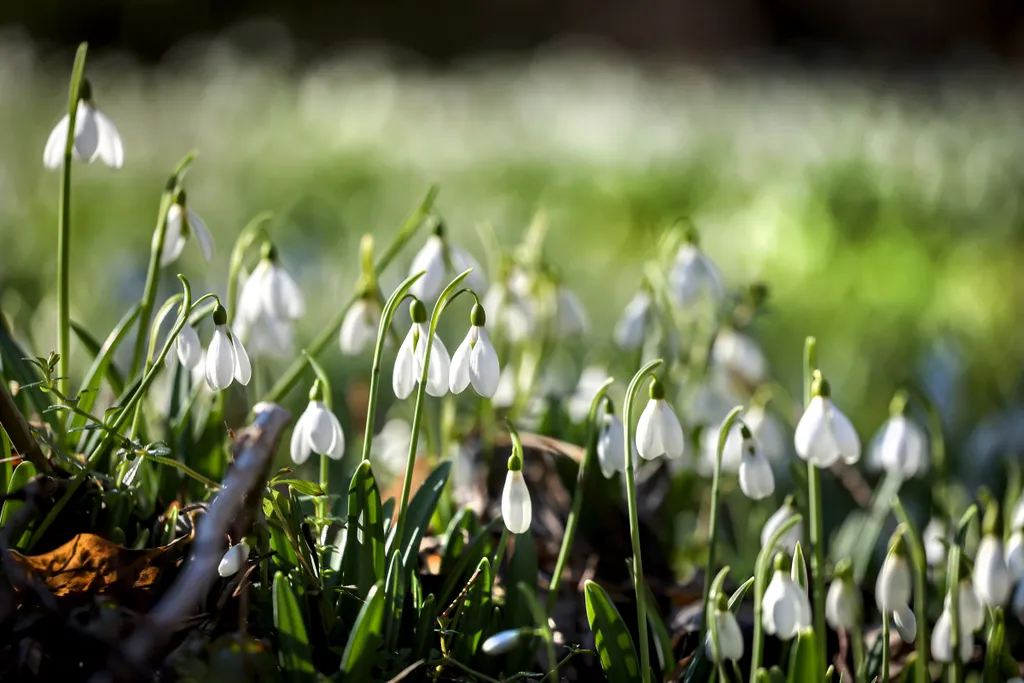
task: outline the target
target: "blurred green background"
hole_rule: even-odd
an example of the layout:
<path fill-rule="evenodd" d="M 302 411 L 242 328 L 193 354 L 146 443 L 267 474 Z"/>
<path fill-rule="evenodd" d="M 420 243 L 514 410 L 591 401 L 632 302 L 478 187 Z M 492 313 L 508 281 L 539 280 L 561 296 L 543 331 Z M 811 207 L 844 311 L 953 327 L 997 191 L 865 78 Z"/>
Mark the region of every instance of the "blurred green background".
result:
<path fill-rule="evenodd" d="M 488 223 L 509 247 L 540 210 L 550 222 L 546 253 L 590 310 L 593 326 L 587 361 L 609 357 L 611 326 L 640 281 L 643 260 L 653 258 L 660 233 L 678 217 L 690 216 L 701 231 L 703 246 L 737 288 L 757 278 L 771 287 L 770 312 L 754 328 L 783 384 L 798 389 L 803 336 L 818 335 L 822 365 L 865 439 L 884 419 L 893 390 L 909 380 L 929 387 L 945 413 L 956 456 L 977 420 L 1016 402 L 1024 346 L 1019 318 L 1024 302 L 1024 277 L 1019 272 L 1024 164 L 1020 91 L 1007 79 L 974 72 L 949 73 L 902 88 L 878 78 L 757 71 L 712 75 L 685 67 L 638 65 L 606 51 L 564 48 L 516 58 L 481 58 L 441 72 L 411 65 L 383 50 L 365 49 L 297 66 L 269 48 L 261 57 L 244 56 L 225 40 L 181 45 L 152 67 L 110 53 L 91 56 L 88 70 L 97 104 L 119 126 L 127 154 L 123 171 L 76 164 L 72 208 L 72 316 L 101 337 L 140 295 L 160 191 L 171 168 L 191 148 L 200 152 L 187 181 L 190 205 L 207 221 L 217 240 L 216 260 L 207 267 L 192 243 L 178 265 L 199 291 L 225 292 L 230 245 L 247 219 L 268 208 L 277 214 L 270 231 L 307 295 L 309 310 L 299 329 L 299 344 L 311 339 L 351 291 L 358 273 L 358 241 L 364 232 L 383 238 L 393 233 L 431 182 L 441 186 L 438 208 L 460 243 L 491 266 L 477 227 Z M 0 305 L 38 354 L 54 347 L 55 247 L 59 174 L 44 171 L 41 159 L 45 138 L 65 107 L 70 57 L 7 34 L 0 44 L 0 85 L 5 111 L 0 137 Z M 996 421 L 999 452 L 1017 449 L 1011 416 Z M 418 242 L 387 275 L 385 289 L 403 276 Z M 335 345 L 323 357 L 338 370 L 343 361 Z M 161 299 L 176 287 L 168 273 Z"/>

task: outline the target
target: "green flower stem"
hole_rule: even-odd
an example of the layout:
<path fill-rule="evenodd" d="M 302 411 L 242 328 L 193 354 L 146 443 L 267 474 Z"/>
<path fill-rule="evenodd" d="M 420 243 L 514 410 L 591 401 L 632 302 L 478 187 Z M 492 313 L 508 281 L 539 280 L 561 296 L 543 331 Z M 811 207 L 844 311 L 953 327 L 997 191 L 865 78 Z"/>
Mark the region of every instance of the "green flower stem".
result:
<path fill-rule="evenodd" d="M 851 641 L 851 645 L 853 660 L 853 678 L 856 683 L 862 683 L 865 677 L 866 661 L 863 637 L 863 628 L 858 626 L 856 629 L 848 634 Z"/>
<path fill-rule="evenodd" d="M 828 662 L 825 622 L 825 563 L 820 471 L 812 462 L 808 461 L 807 466 L 808 492 L 809 539 L 811 547 L 811 575 L 813 606 L 813 620 L 816 645 L 819 652 L 819 661 Z M 817 349 L 815 336 L 808 336 L 805 341 L 804 356 L 804 406 L 809 405 L 812 397 L 811 386 L 813 374 L 817 367 Z"/>
<path fill-rule="evenodd" d="M 963 515 L 958 526 L 957 535 L 954 544 L 950 547 L 947 563 L 947 592 L 949 596 L 950 612 L 950 646 L 951 662 L 947 669 L 949 683 L 961 683 L 963 679 L 963 664 L 960 660 L 960 611 L 959 588 L 962 559 L 962 550 L 964 539 L 971 521 L 977 513 L 977 507 L 972 505 Z"/>
<path fill-rule="evenodd" d="M 889 667 L 890 653 L 890 629 L 889 620 L 890 616 L 888 611 L 883 610 L 882 615 L 882 629 L 881 633 L 882 645 L 882 649 L 881 658 L 882 662 L 881 683 L 889 683 L 890 679 Z"/>
<path fill-rule="evenodd" d="M 68 384 L 70 341 L 69 294 L 71 173 L 78 104 L 85 71 L 85 65 L 88 45 L 84 42 L 79 45 L 74 62 L 69 87 L 68 124 L 62 171 L 62 179 L 59 192 L 57 282 L 58 296 L 58 351 L 59 357 L 58 378 L 58 386 L 62 392 L 66 393 Z"/>
<path fill-rule="evenodd" d="M 503 524 L 502 531 L 497 548 L 493 556 L 493 560 L 491 564 L 493 569 L 492 574 L 492 584 L 490 588 L 493 592 L 493 585 L 498 573 L 500 565 L 505 553 L 510 532 L 509 533 L 508 527 Z"/>
<path fill-rule="evenodd" d="M 720 593 L 726 577 L 729 572 L 729 566 L 722 568 L 712 581 L 705 583 L 708 591 L 704 604 L 704 616 L 702 620 L 702 633 L 698 647 L 702 646 L 705 642 L 704 630 L 710 634 L 711 644 L 711 650 L 718 659 L 717 654 L 721 652 L 719 645 L 719 635 L 715 614 Z M 725 682 L 729 679 L 722 668 L 724 662 L 719 661 L 720 674 Z M 711 605 L 710 600 L 715 600 L 715 606 Z"/>
<path fill-rule="evenodd" d="M 914 607 L 918 630 L 916 644 L 919 665 L 915 669 L 916 683 L 929 683 L 930 677 L 928 670 L 930 639 L 928 630 L 927 611 L 927 561 L 924 547 L 920 536 L 897 496 L 893 503 L 893 508 L 905 531 L 904 536 L 908 543 L 910 557 L 913 563 L 914 583 Z"/>
<path fill-rule="evenodd" d="M 432 186 L 414 212 L 406 221 L 395 238 L 376 262 L 375 270 L 379 274 L 392 262 L 399 252 L 415 234 L 432 208 L 437 194 L 437 186 Z M 357 291 L 328 323 L 307 347 L 307 351 L 313 356 L 318 356 L 330 342 L 336 338 L 348 310 L 361 297 Z M 304 357 L 295 360 L 284 372 L 278 382 L 259 401 L 270 402 L 278 402 L 295 384 L 300 378 L 306 362 Z"/>
<path fill-rule="evenodd" d="M 749 683 L 757 683 L 757 672 L 761 665 L 763 645 L 763 630 L 762 619 L 763 597 L 768 581 L 768 572 L 772 570 L 771 563 L 773 559 L 775 547 L 786 532 L 801 521 L 801 515 L 795 514 L 778 527 L 759 552 L 755 562 L 754 589 L 754 627 Z"/>
<path fill-rule="evenodd" d="M 321 386 L 323 403 L 328 411 L 333 413 L 333 392 L 329 377 L 322 366 L 305 350 L 301 352 L 313 370 Z M 330 458 L 326 455 L 320 455 L 319 484 L 325 495 L 318 497 L 316 503 L 319 518 L 325 519 L 329 511 L 329 470 Z"/>
<path fill-rule="evenodd" d="M 239 282 L 244 265 L 245 257 L 250 248 L 258 241 L 269 241 L 269 236 L 265 227 L 273 218 L 273 214 L 268 211 L 256 215 L 244 227 L 236 240 L 230 257 L 226 309 L 228 313 L 228 319 L 229 325 L 233 323 L 237 311 Z"/>
<path fill-rule="evenodd" d="M 196 156 L 195 152 L 191 151 L 181 160 L 168 179 L 161 197 L 156 227 L 153 236 L 146 280 L 138 316 L 138 329 L 128 379 L 134 378 L 139 369 L 145 344 L 147 330 L 157 294 L 160 263 L 165 239 L 168 213 L 190 165 Z"/>
<path fill-rule="evenodd" d="M 412 275 L 402 282 L 384 305 L 381 316 L 371 372 L 366 422 L 363 441 L 361 461 L 369 461 L 375 422 L 380 380 L 386 337 L 394 315 L 398 307 L 405 298 L 408 291 L 417 280 L 424 275 L 426 271 L 421 271 Z"/>
<path fill-rule="evenodd" d="M 441 293 L 432 313 L 426 339 L 419 342 L 424 344 L 423 366 L 416 390 L 413 418 L 411 426 L 411 436 L 401 497 L 397 514 L 395 539 L 397 543 L 401 544 L 403 536 L 406 513 L 411 491 L 411 484 L 418 444 L 420 426 L 423 418 L 424 404 L 433 341 L 441 315 L 448 304 L 460 294 L 468 290 L 455 291 L 462 281 L 471 273 L 473 269 L 468 269 L 453 279 Z M 378 346 L 383 335 L 379 334 Z"/>
<path fill-rule="evenodd" d="M 152 361 L 155 351 L 157 333 L 167 314 L 172 310 L 174 306 L 178 305 L 182 297 L 182 294 L 175 294 L 166 301 L 161 307 L 153 319 L 152 328 L 149 333 L 149 348 L 145 366 L 144 367 L 144 372 L 148 372 L 152 365 Z M 139 402 L 134 413 L 131 428 L 129 434 L 129 438 L 134 440 L 140 418 L 143 403 Z M 140 327 L 140 332 L 137 339 L 141 340 L 147 338 L 142 332 Z"/>
<path fill-rule="evenodd" d="M 624 401 L 623 412 L 625 472 L 633 559 L 633 580 L 636 599 L 639 639 L 640 643 L 641 675 L 643 683 L 651 683 L 650 659 L 645 602 L 645 591 L 639 529 L 638 510 L 634 468 L 632 462 L 632 454 L 634 438 L 634 428 L 632 424 L 632 411 L 634 402 L 644 381 L 664 362 L 660 359 L 655 359 L 643 366 L 633 377 L 627 389 Z"/>
<path fill-rule="evenodd" d="M 586 427 L 585 451 L 579 466 L 571 509 L 567 520 L 562 543 L 548 589 L 547 606 L 547 614 L 551 614 L 556 603 L 558 590 L 571 547 L 578 527 L 584 494 L 584 485 L 586 476 L 596 456 L 597 444 L 600 432 L 600 425 L 598 421 L 601 417 L 599 411 L 608 388 L 615 380 L 607 378 L 595 393 L 590 406 Z"/>
<path fill-rule="evenodd" d="M 718 514 L 720 499 L 720 487 L 721 473 L 724 450 L 729 432 L 743 410 L 743 406 L 736 406 L 727 416 L 722 424 L 717 444 L 716 459 L 713 477 L 711 495 L 711 505 L 709 525 L 708 555 L 705 570 L 703 594 L 703 607 L 707 616 L 713 608 L 709 602 L 712 584 L 712 574 L 715 570 L 715 559 L 718 530 Z M 701 641 L 703 643 L 704 629 L 707 624 L 707 619 L 702 620 Z"/>

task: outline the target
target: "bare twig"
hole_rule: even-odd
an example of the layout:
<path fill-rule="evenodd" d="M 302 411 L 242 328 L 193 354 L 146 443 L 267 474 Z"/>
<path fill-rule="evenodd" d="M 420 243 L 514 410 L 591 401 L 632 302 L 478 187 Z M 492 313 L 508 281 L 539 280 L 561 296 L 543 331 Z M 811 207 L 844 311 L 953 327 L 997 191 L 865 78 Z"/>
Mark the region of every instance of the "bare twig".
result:
<path fill-rule="evenodd" d="M 199 608 L 218 577 L 217 568 L 225 550 L 225 539 L 228 534 L 237 539 L 248 527 L 261 500 L 261 492 L 267 481 L 270 465 L 282 432 L 290 417 L 288 412 L 276 404 L 262 403 L 254 407 L 255 420 L 253 425 L 238 433 L 233 449 L 234 463 L 224 480 L 222 489 L 209 506 L 207 514 L 199 521 L 192 557 L 174 584 L 118 652 L 113 655 L 103 680 L 123 681 L 136 680 L 144 676 L 163 653 L 170 635 L 179 630 L 189 616 Z"/>
<path fill-rule="evenodd" d="M 0 424 L 9 436 L 14 447 L 23 458 L 33 463 L 39 472 L 48 472 L 51 468 L 49 462 L 43 454 L 36 440 L 33 435 L 29 424 L 18 408 L 4 383 L 0 381 Z"/>

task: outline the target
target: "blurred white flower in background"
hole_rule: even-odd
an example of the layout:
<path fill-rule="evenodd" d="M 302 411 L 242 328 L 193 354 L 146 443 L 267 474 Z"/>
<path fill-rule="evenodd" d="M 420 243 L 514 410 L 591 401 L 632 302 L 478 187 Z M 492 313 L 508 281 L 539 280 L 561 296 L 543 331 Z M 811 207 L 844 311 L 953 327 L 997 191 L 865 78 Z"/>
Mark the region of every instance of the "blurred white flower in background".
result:
<path fill-rule="evenodd" d="M 616 343 L 622 350 L 635 350 L 641 347 L 645 340 L 653 313 L 652 309 L 653 303 L 649 292 L 641 288 L 627 304 L 614 329 L 613 337 Z"/>
<path fill-rule="evenodd" d="M 167 211 L 164 241 L 161 252 L 160 265 L 165 267 L 176 261 L 180 256 L 189 237 L 194 235 L 198 243 L 203 257 L 207 263 L 213 258 L 214 241 L 205 223 L 186 203 L 186 193 L 181 189 Z"/>
<path fill-rule="evenodd" d="M 339 331 L 339 345 L 342 353 L 346 355 L 357 355 L 362 353 L 373 346 L 377 339 L 381 310 L 378 303 L 367 297 L 360 297 L 347 311 Z"/>
<path fill-rule="evenodd" d="M 727 326 L 720 329 L 713 344 L 711 356 L 712 362 L 717 364 L 744 382 L 747 386 L 752 387 L 759 385 L 768 377 L 768 363 L 760 347 L 754 339 L 737 331 L 731 327 Z"/>
<path fill-rule="evenodd" d="M 80 99 L 77 106 L 72 154 L 75 159 L 90 163 L 98 158 L 110 168 L 120 169 L 124 162 L 124 149 L 122 139 L 116 127 L 108 117 L 97 109 L 91 98 L 91 85 L 87 79 L 82 82 L 79 95 Z M 48 137 L 44 150 L 43 159 L 46 168 L 52 170 L 60 168 L 63 163 L 69 123 L 69 115 L 65 114 L 55 126 Z"/>
<path fill-rule="evenodd" d="M 700 304 L 716 306 L 723 299 L 725 292 L 722 277 L 717 267 L 700 249 L 695 243 L 690 242 L 681 246 L 676 255 L 674 263 L 669 272 L 669 283 L 677 304 L 685 310 Z"/>
<path fill-rule="evenodd" d="M 424 244 L 414 257 L 409 270 L 410 276 L 424 270 L 424 275 L 412 285 L 410 292 L 423 302 L 433 303 L 451 279 L 468 269 L 473 269 L 464 282 L 481 296 L 486 288 L 486 279 L 479 263 L 467 252 L 444 236 L 443 224 L 438 223 L 434 233 L 429 236 Z"/>

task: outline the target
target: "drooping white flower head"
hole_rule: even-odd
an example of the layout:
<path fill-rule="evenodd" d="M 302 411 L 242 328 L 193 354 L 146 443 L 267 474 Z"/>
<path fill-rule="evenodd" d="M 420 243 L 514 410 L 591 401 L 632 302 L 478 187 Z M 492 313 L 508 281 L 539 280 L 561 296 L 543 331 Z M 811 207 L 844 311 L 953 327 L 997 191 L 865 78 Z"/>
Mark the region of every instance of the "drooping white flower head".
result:
<path fill-rule="evenodd" d="M 1017 528 L 1011 535 L 1007 543 L 1006 552 L 1006 563 L 1010 576 L 1011 582 L 1015 583 L 1024 578 L 1024 530 Z"/>
<path fill-rule="evenodd" d="M 836 631 L 854 632 L 860 625 L 862 614 L 862 602 L 860 592 L 853 581 L 852 572 L 852 566 L 849 560 L 842 560 L 836 565 L 835 576 L 826 596 L 825 615 L 827 623 Z"/>
<path fill-rule="evenodd" d="M 831 401 L 829 383 L 819 377 L 815 384 L 815 394 L 801 417 L 795 430 L 794 443 L 797 454 L 803 459 L 812 463 L 819 468 L 828 468 L 841 458 L 848 464 L 854 464 L 859 460 L 861 449 L 859 438 L 851 422 Z"/>
<path fill-rule="evenodd" d="M 204 259 L 207 263 L 212 259 L 214 247 L 214 241 L 203 220 L 188 206 L 185 190 L 179 190 L 173 202 L 167 211 L 165 231 L 160 260 L 161 267 L 165 267 L 177 260 L 180 256 L 188 239 L 194 235 Z"/>
<path fill-rule="evenodd" d="M 241 570 L 247 561 L 250 551 L 249 546 L 243 541 L 227 549 L 218 566 L 218 573 L 220 577 L 227 578 L 233 576 Z"/>
<path fill-rule="evenodd" d="M 934 628 L 931 639 L 931 652 L 933 657 L 938 663 L 952 663 L 952 641 L 951 637 L 952 631 L 952 620 L 950 612 L 947 606 L 942 612 Z M 968 631 L 961 627 L 959 637 L 959 652 L 958 661 L 969 661 L 973 652 L 973 631 Z"/>
<path fill-rule="evenodd" d="M 770 516 L 763 526 L 760 539 L 762 547 L 766 546 L 770 538 L 785 522 L 798 513 L 793 503 L 792 497 L 787 497 L 780 508 Z M 802 520 L 786 531 L 779 540 L 777 547 L 784 549 L 789 553 L 795 552 L 796 545 L 801 540 L 803 532 Z"/>
<path fill-rule="evenodd" d="M 614 329 L 614 340 L 618 347 L 624 350 L 636 350 L 642 346 L 646 338 L 651 316 L 651 310 L 653 302 L 649 291 L 642 289 L 633 296 L 626 306 Z"/>
<path fill-rule="evenodd" d="M 746 425 L 741 425 L 742 445 L 742 454 L 738 472 L 740 488 L 745 495 L 752 500 L 761 500 L 771 495 L 774 491 L 775 486 L 774 475 L 770 463 L 760 450 L 750 431 Z"/>
<path fill-rule="evenodd" d="M 743 454 L 740 424 L 746 425 L 758 447 L 759 452 L 765 456 L 769 462 L 779 462 L 786 453 L 786 442 L 782 427 L 777 418 L 766 410 L 762 404 L 754 403 L 742 412 L 729 430 L 722 456 L 722 472 L 738 473 Z M 701 455 L 697 470 L 708 477 L 713 473 L 717 455 L 718 439 L 720 429 L 707 428 L 701 432 Z"/>
<path fill-rule="evenodd" d="M 722 277 L 717 267 L 699 248 L 691 236 L 691 239 L 678 250 L 674 263 L 669 273 L 669 282 L 672 293 L 678 305 L 686 309 L 701 303 L 716 305 L 724 298 L 724 289 Z"/>
<path fill-rule="evenodd" d="M 927 564 L 931 567 L 941 566 L 946 562 L 948 545 L 951 541 L 950 526 L 942 519 L 933 517 L 925 527 L 922 533 L 922 540 L 925 550 Z"/>
<path fill-rule="evenodd" d="M 310 393 L 310 400 L 306 408 L 295 424 L 290 444 L 290 455 L 295 465 L 301 465 L 306 462 L 312 453 L 324 455 L 336 460 L 343 456 L 345 448 L 345 436 L 337 417 L 328 409 L 322 398 L 322 388 L 317 380 Z"/>
<path fill-rule="evenodd" d="M 489 312 L 489 318 L 492 322 L 491 326 L 499 336 L 514 344 L 528 338 L 534 332 L 535 324 L 531 309 L 522 299 L 511 290 L 507 283 L 497 282 L 488 289 L 483 299 L 483 306 Z"/>
<path fill-rule="evenodd" d="M 482 292 L 486 290 L 486 281 L 481 266 L 470 254 L 444 238 L 444 224 L 439 221 L 421 249 L 414 257 L 409 271 L 410 275 L 423 271 L 424 275 L 412 285 L 409 292 L 423 302 L 434 302 L 446 285 L 448 280 L 472 267 L 472 272 L 466 277 L 466 284 L 475 291 Z"/>
<path fill-rule="evenodd" d="M 500 377 L 500 367 L 496 351 L 485 328 L 486 316 L 484 309 L 476 303 L 471 310 L 471 324 L 469 332 L 452 357 L 449 378 L 449 387 L 453 394 L 460 394 L 471 384 L 477 393 L 486 398 L 492 398 L 497 390 Z"/>
<path fill-rule="evenodd" d="M 790 640 L 802 630 L 811 626 L 811 610 L 806 592 L 795 584 L 783 565 L 784 556 L 780 554 L 776 559 L 776 567 L 771 581 L 764 595 L 762 605 L 762 624 L 766 633 L 777 637 L 781 640 Z"/>
<path fill-rule="evenodd" d="M 339 345 L 342 353 L 346 355 L 358 355 L 371 348 L 377 339 L 378 327 L 380 323 L 381 311 L 380 306 L 369 297 L 360 297 L 349 309 L 346 313 L 339 332 Z"/>
<path fill-rule="evenodd" d="M 973 574 L 973 583 L 975 592 L 980 601 L 991 608 L 1004 607 L 1009 599 L 1011 587 L 1010 574 L 1003 553 L 1003 545 L 1000 537 L 992 533 L 984 534 L 979 544 L 975 559 Z"/>
<path fill-rule="evenodd" d="M 529 531 L 532 519 L 532 504 L 529 491 L 526 485 L 522 470 L 523 462 L 522 450 L 516 433 L 512 430 L 513 440 L 513 450 L 508 462 L 508 470 L 502 494 L 501 507 L 503 520 L 510 533 L 520 534 Z"/>
<path fill-rule="evenodd" d="M 496 656 L 508 653 L 514 650 L 527 641 L 533 634 L 533 629 L 527 628 L 507 630 L 496 633 L 485 640 L 482 646 L 483 652 L 488 655 Z"/>
<path fill-rule="evenodd" d="M 182 328 L 175 341 L 176 352 L 179 363 L 188 370 L 193 370 L 199 365 L 202 359 L 202 345 L 197 332 L 191 324 L 186 323 Z M 169 362 L 172 356 L 167 356 Z"/>
<path fill-rule="evenodd" d="M 263 247 L 261 259 L 242 287 L 239 297 L 237 316 L 239 320 L 252 321 L 264 315 L 279 321 L 292 321 L 302 317 L 305 311 L 304 298 L 297 284 L 290 274 L 279 264 L 277 250 L 273 244 L 266 242 Z"/>
<path fill-rule="evenodd" d="M 902 539 L 898 539 L 895 548 L 888 553 L 879 572 L 876 582 L 875 598 L 879 611 L 893 612 L 909 605 L 912 591 L 912 577 L 910 567 L 904 552 Z"/>
<path fill-rule="evenodd" d="M 586 334 L 590 328 L 589 317 L 585 308 L 579 298 L 570 290 L 562 285 L 557 288 L 557 297 L 555 314 L 556 318 L 556 328 L 558 336 L 564 338 L 578 337 Z"/>
<path fill-rule="evenodd" d="M 638 421 L 636 432 L 636 446 L 640 457 L 650 460 L 665 454 L 670 459 L 680 458 L 685 450 L 685 440 L 682 428 L 677 417 L 665 399 L 664 387 L 655 376 L 650 383 L 650 399 Z"/>
<path fill-rule="evenodd" d="M 412 325 L 397 353 L 393 377 L 393 389 L 399 399 L 408 398 L 419 381 L 422 374 L 426 355 L 428 328 L 426 324 L 426 309 L 418 299 L 413 299 L 410 306 Z M 448 393 L 449 385 L 451 360 L 446 348 L 440 338 L 435 334 L 432 341 L 428 368 L 426 392 L 432 396 L 440 397 Z"/>
<path fill-rule="evenodd" d="M 206 380 L 211 389 L 215 391 L 223 390 L 236 380 L 243 385 L 247 385 L 251 377 L 251 366 L 247 353 L 240 341 L 227 324 L 227 315 L 225 310 L 219 303 L 213 313 L 215 328 L 206 356 Z"/>
<path fill-rule="evenodd" d="M 985 622 L 985 610 L 976 593 L 974 585 L 968 576 L 960 580 L 958 593 L 959 597 L 959 617 L 961 629 L 969 633 L 973 633 L 981 629 Z M 944 609 L 949 609 L 951 604 L 948 592 L 944 599 Z"/>
<path fill-rule="evenodd" d="M 891 416 L 882 426 L 873 438 L 868 463 L 869 469 L 880 470 L 905 478 L 909 478 L 923 474 L 929 468 L 929 461 L 927 437 L 923 429 L 904 414 L 906 397 L 901 391 L 893 400 L 890 409 Z"/>
<path fill-rule="evenodd" d="M 756 386 L 760 384 L 766 379 L 768 372 L 768 363 L 760 347 L 754 339 L 737 331 L 730 326 L 721 328 L 715 338 L 711 354 L 712 362 L 727 370 L 730 374 L 749 386 Z"/>
<path fill-rule="evenodd" d="M 91 85 L 86 78 L 81 85 L 75 120 L 74 138 L 72 152 L 74 158 L 87 163 L 91 163 L 98 158 L 107 166 L 114 169 L 120 169 L 124 162 L 124 151 L 122 139 L 117 129 L 110 119 L 96 108 L 91 98 Z M 64 157 L 69 125 L 69 115 L 65 114 L 52 130 L 45 145 L 43 157 L 44 165 L 48 170 L 55 170 L 61 167 Z"/>
<path fill-rule="evenodd" d="M 738 661 L 743 658 L 744 650 L 744 641 L 742 633 L 735 616 L 728 608 L 726 596 L 719 594 L 713 613 L 713 617 L 717 634 L 718 650 L 714 646 L 714 640 L 709 631 L 705 643 L 705 649 L 711 661 L 716 664 L 726 661 Z"/>
<path fill-rule="evenodd" d="M 600 418 L 600 427 L 597 444 L 597 453 L 599 465 L 605 478 L 610 478 L 617 472 L 625 472 L 624 429 L 620 418 L 615 414 L 613 405 L 609 399 L 606 403 L 606 410 Z M 632 450 L 633 469 L 637 467 L 638 463 L 636 451 Z"/>
<path fill-rule="evenodd" d="M 917 628 L 917 623 L 915 614 L 912 608 L 908 605 L 900 608 L 893 612 L 893 623 L 902 640 L 906 643 L 910 644 L 916 640 Z"/>

